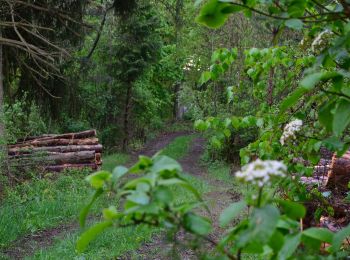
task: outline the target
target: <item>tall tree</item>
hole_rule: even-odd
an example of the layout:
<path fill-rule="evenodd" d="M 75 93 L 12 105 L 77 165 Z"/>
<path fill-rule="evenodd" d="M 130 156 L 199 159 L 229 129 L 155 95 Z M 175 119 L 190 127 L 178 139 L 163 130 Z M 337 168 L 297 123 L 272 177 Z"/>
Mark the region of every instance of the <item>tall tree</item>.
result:
<path fill-rule="evenodd" d="M 157 29 L 159 26 L 159 21 L 156 14 L 148 1 L 138 1 L 133 7 L 131 12 L 119 14 L 118 36 L 121 40 L 119 42 L 114 54 L 117 59 L 114 65 L 114 73 L 126 90 L 125 96 L 123 122 L 123 130 L 124 134 L 123 141 L 123 150 L 126 150 L 129 142 L 130 134 L 130 117 L 132 109 L 133 87 L 136 81 L 145 71 L 151 64 L 158 60 L 161 42 Z"/>
<path fill-rule="evenodd" d="M 60 95 L 64 85 L 62 82 L 62 71 L 60 67 L 65 58 L 69 57 L 69 50 L 72 44 L 78 44 L 83 35 L 81 27 L 85 24 L 82 22 L 86 0 L 65 1 L 53 0 L 46 1 L 42 0 L 32 0 L 28 1 L 14 0 L 0 0 L 0 25 L 2 28 L 2 34 L 0 38 L 0 43 L 3 47 L 3 71 L 4 79 L 3 83 L 4 93 L 8 100 L 21 96 L 27 91 L 27 97 L 31 99 L 47 105 L 55 105 L 53 101 Z"/>

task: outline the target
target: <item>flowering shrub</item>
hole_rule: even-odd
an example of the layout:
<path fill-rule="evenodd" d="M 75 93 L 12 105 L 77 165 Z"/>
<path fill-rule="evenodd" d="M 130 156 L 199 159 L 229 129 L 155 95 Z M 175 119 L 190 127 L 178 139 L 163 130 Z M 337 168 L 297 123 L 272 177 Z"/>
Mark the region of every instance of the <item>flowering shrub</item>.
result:
<path fill-rule="evenodd" d="M 282 162 L 269 160 L 265 161 L 258 159 L 257 160 L 244 166 L 241 171 L 236 172 L 235 176 L 240 180 L 249 183 L 262 187 L 270 184 L 272 178 L 277 177 L 284 177 L 287 170 L 287 168 Z"/>
<path fill-rule="evenodd" d="M 247 197 L 241 201 L 233 203 L 222 212 L 219 218 L 219 225 L 226 230 L 218 240 L 212 240 L 211 234 L 215 224 L 205 217 L 198 214 L 195 208 L 201 206 L 208 210 L 198 191 L 182 177 L 182 170 L 180 165 L 174 160 L 168 157 L 156 155 L 152 158 L 141 156 L 138 162 L 130 168 L 119 166 L 112 172 L 101 171 L 90 175 L 86 179 L 96 191 L 91 201 L 81 213 L 80 221 L 83 228 L 89 210 L 96 199 L 104 193 L 109 192 L 118 198 L 118 205 L 113 205 L 102 210 L 103 214 L 103 220 L 86 230 L 80 237 L 77 243 L 77 248 L 80 252 L 84 251 L 92 240 L 96 238 L 98 234 L 111 227 L 122 227 L 142 224 L 156 227 L 160 227 L 174 235 L 181 231 L 185 231 L 186 240 L 186 246 L 202 254 L 203 259 L 213 259 L 208 256 L 213 254 L 221 259 L 240 259 L 242 253 L 251 254 L 264 259 L 284 259 L 304 257 L 312 257 L 320 260 L 321 254 L 327 254 L 331 260 L 347 256 L 345 251 L 341 250 L 343 241 L 350 233 L 350 226 L 337 233 L 333 233 L 323 228 L 311 228 L 303 230 L 299 220 L 305 216 L 306 209 L 302 205 L 291 201 L 279 198 L 269 190 L 264 192 L 264 188 L 276 180 L 284 177 L 287 169 L 283 162 L 257 160 L 243 168 L 237 175 L 239 179 L 251 185 L 252 189 L 259 190 L 259 196 Z M 189 193 L 193 194 L 195 199 L 191 201 L 180 202 L 176 201 L 173 186 L 181 186 Z M 232 224 L 242 212 L 246 212 L 247 207 L 250 207 L 248 216 L 233 227 Z M 139 173 L 140 177 L 129 180 L 122 180 L 126 175 Z M 322 242 L 328 244 L 323 252 L 320 251 Z M 302 242 L 303 250 L 297 250 Z M 208 246 L 205 242 L 209 242 L 212 246 Z"/>
<path fill-rule="evenodd" d="M 296 136 L 295 135 L 296 132 L 300 131 L 303 123 L 302 120 L 298 119 L 296 119 L 289 123 L 285 126 L 284 131 L 280 139 L 280 142 L 283 146 L 287 140 L 290 139 L 295 139 Z"/>

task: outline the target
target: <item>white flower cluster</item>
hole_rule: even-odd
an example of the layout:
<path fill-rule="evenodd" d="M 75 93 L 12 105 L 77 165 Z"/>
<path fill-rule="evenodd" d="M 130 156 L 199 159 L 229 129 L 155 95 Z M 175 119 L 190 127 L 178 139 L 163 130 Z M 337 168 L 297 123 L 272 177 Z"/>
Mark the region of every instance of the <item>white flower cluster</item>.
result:
<path fill-rule="evenodd" d="M 259 159 L 242 167 L 241 171 L 236 172 L 235 177 L 245 182 L 250 183 L 257 185 L 261 187 L 270 183 L 272 177 L 284 177 L 287 169 L 283 162 L 278 161 L 270 160 L 263 161 Z"/>
<path fill-rule="evenodd" d="M 319 34 L 317 36 L 312 43 L 311 48 L 312 52 L 317 52 L 321 50 L 328 45 L 328 43 L 330 39 L 333 35 L 333 31 L 332 33 L 331 31 L 327 29 L 325 30 Z"/>
<path fill-rule="evenodd" d="M 301 130 L 301 128 L 303 124 L 302 120 L 298 119 L 294 120 L 289 123 L 284 127 L 284 131 L 280 139 L 280 143 L 283 145 L 285 144 L 286 140 L 290 139 L 290 138 L 294 139 L 295 137 L 295 133 Z"/>

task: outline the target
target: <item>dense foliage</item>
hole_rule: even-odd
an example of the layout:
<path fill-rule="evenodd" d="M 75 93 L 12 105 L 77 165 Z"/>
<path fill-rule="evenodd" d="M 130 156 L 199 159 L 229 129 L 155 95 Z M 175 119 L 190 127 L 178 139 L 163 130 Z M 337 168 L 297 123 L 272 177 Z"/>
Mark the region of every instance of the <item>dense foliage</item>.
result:
<path fill-rule="evenodd" d="M 251 192 L 241 201 L 233 204 L 221 214 L 220 221 L 222 226 L 228 225 L 248 204 L 250 216 L 227 230 L 217 243 L 208 236 L 212 229 L 211 221 L 192 211 L 202 200 L 193 188 L 181 178 L 181 166 L 169 158 L 156 156 L 152 158 L 140 157 L 139 162 L 129 169 L 118 166 L 113 173 L 98 172 L 86 178 L 96 190 L 96 196 L 106 191 L 114 190 L 124 205 L 122 209 L 110 208 L 104 210 L 104 222 L 95 225 L 83 234 L 77 244 L 79 250 L 83 250 L 94 236 L 110 226 L 136 225 L 140 223 L 164 227 L 175 233 L 182 229 L 195 235 L 189 246 L 203 254 L 201 239 L 214 245 L 216 253 L 205 251 L 203 257 L 224 256 L 230 259 L 241 259 L 242 254 L 254 254 L 266 259 L 285 259 L 302 257 L 340 259 L 347 255 L 341 243 L 350 233 L 349 225 L 335 234 L 324 228 L 311 227 L 304 230 L 300 219 L 305 217 L 306 210 L 302 203 L 323 195 L 313 189 L 310 193 L 300 182 L 299 177 L 312 174 L 312 169 L 296 162 L 295 158 L 303 158 L 316 165 L 320 159 L 320 148 L 325 147 L 341 155 L 349 148 L 348 131 L 350 109 L 348 92 L 349 86 L 350 49 L 349 4 L 345 1 L 334 2 L 318 1 L 230 1 L 209 0 L 204 3 L 197 18 L 198 22 L 213 28 L 219 28 L 227 22 L 231 14 L 243 13 L 253 19 L 258 16 L 272 33 L 271 44 L 268 48 L 253 48 L 240 52 L 236 49 L 221 48 L 213 53 L 210 67 L 203 72 L 200 59 L 191 58 L 186 69 L 202 71 L 198 88 L 206 107 L 199 103 L 189 108 L 199 117 L 208 116 L 195 122 L 196 129 L 203 131 L 210 130 L 212 148 L 225 151 L 225 147 L 242 148 L 239 153 L 243 167 L 235 176 L 252 187 Z M 176 203 L 170 185 L 183 185 L 198 197 L 194 202 Z M 241 67 L 228 83 L 223 80 L 236 60 Z M 145 173 L 142 177 L 123 183 L 118 180 L 127 173 Z M 209 88 L 217 95 L 221 95 L 208 104 Z M 83 226 L 87 207 L 81 214 Z M 315 212 L 316 220 L 321 213 Z M 288 35 L 282 38 L 284 30 Z"/>
<path fill-rule="evenodd" d="M 99 171 L 86 178 L 95 192 L 90 202 L 80 213 L 80 225 L 85 228 L 89 211 L 99 198 L 112 205 L 102 210 L 102 220 L 85 230 L 77 242 L 77 250 L 81 252 L 87 249 L 90 242 L 109 227 L 121 228 L 145 225 L 165 229 L 177 244 L 177 233 L 185 232 L 185 245 L 204 259 L 241 259 L 246 256 L 267 259 L 344 259 L 349 253 L 349 246 L 342 242 L 350 235 L 350 226 L 345 226 L 335 233 L 321 227 L 312 227 L 322 214 L 331 215 L 335 212 L 325 198 L 331 196 L 301 183 L 301 177 L 313 175 L 313 166 L 320 162 L 320 149 L 326 148 L 340 156 L 349 150 L 350 98 L 350 1 L 300 0 L 269 1 L 263 0 L 185 0 L 155 1 L 149 0 L 115 1 L 38 1 L 0 0 L 0 125 L 1 143 L 11 143 L 20 138 L 46 133 L 76 131 L 96 128 L 107 151 L 135 149 L 171 122 L 180 119 L 188 119 L 195 122 L 194 127 L 208 138 L 208 157 L 242 165 L 241 170 L 235 173 L 235 179 L 248 187 L 241 200 L 233 203 L 220 214 L 219 223 L 212 223 L 208 217 L 211 213 L 201 193 L 185 176 L 179 162 L 158 153 L 152 157 L 143 156 L 131 167 L 118 166 L 113 170 Z M 219 226 L 225 230 L 217 239 L 212 239 L 211 232 Z M 318 210 L 307 208 L 311 201 L 318 201 Z M 6 150 L 0 145 L 1 161 L 6 161 Z M 14 237 L 27 231 L 27 227 L 21 226 Z M 188 199 L 178 199 L 179 189 Z"/>

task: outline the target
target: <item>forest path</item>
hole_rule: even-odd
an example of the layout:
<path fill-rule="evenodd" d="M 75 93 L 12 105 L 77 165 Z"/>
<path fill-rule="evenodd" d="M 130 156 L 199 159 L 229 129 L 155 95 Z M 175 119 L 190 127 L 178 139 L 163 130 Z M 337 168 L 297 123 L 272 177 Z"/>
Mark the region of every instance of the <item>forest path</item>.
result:
<path fill-rule="evenodd" d="M 76 220 L 71 222 L 65 223 L 55 227 L 42 230 L 26 235 L 12 242 L 11 245 L 6 248 L 1 250 L 1 253 L 8 257 L 10 259 L 24 259 L 25 257 L 33 255 L 37 250 L 44 250 L 52 246 L 57 238 L 62 238 L 65 234 L 77 232 L 79 229 L 79 224 Z M 141 150 L 132 152 L 130 154 L 130 159 L 127 165 L 129 166 L 136 162 L 139 155 L 144 155 L 151 156 L 168 145 L 170 143 L 176 138 L 181 136 L 185 136 L 192 133 L 189 131 L 181 131 L 177 132 L 173 132 L 163 133 L 146 143 L 146 144 Z"/>
<path fill-rule="evenodd" d="M 209 174 L 209 172 L 201 162 L 201 157 L 204 152 L 205 146 L 205 138 L 198 137 L 193 140 L 187 155 L 179 161 L 183 168 L 184 172 L 207 183 L 209 186 L 210 191 L 202 195 L 208 206 L 210 211 L 210 213 L 203 209 L 199 209 L 199 213 L 211 219 L 214 227 L 214 229 L 209 236 L 212 240 L 217 241 L 219 236 L 224 232 L 224 229 L 220 228 L 218 224 L 219 217 L 222 211 L 232 203 L 240 199 L 240 194 L 233 191 L 233 186 L 232 182 L 227 182 Z M 172 245 L 167 240 L 166 235 L 163 233 L 154 237 L 152 242 L 146 243 L 135 253 L 131 256 L 129 255 L 122 258 L 123 259 L 151 259 L 155 260 L 162 259 L 183 259 L 198 259 L 195 252 L 181 248 L 177 249 L 178 256 L 175 256 L 172 250 Z M 184 241 L 184 234 L 178 234 L 177 240 Z"/>
<path fill-rule="evenodd" d="M 240 196 L 238 193 L 232 192 L 233 188 L 231 176 L 227 176 L 226 180 L 221 179 L 214 175 L 201 161 L 201 157 L 205 149 L 205 138 L 194 136 L 192 131 L 180 131 L 160 134 L 158 137 L 148 142 L 142 150 L 129 153 L 130 157 L 128 165 L 129 166 L 137 161 L 137 157 L 141 154 L 151 156 L 160 150 L 166 147 L 170 144 L 178 137 L 193 137 L 185 154 L 179 160 L 183 168 L 185 173 L 191 177 L 193 181 L 203 183 L 209 188 L 202 194 L 210 210 L 210 214 L 199 208 L 199 213 L 212 219 L 214 225 L 214 229 L 210 236 L 213 240 L 217 240 L 218 236 L 224 231 L 217 225 L 221 211 L 234 201 L 238 200 Z M 64 239 L 69 234 L 79 234 L 79 225 L 76 221 L 68 220 L 64 223 L 53 228 L 45 229 L 20 237 L 9 246 L 1 250 L 4 255 L 11 259 L 22 259 L 33 256 L 38 250 L 42 251 L 49 250 L 60 240 Z M 174 259 L 175 255 L 171 251 L 171 244 L 167 243 L 163 231 L 154 236 L 152 242 L 148 242 L 142 245 L 138 250 L 130 252 L 123 256 L 115 259 Z M 193 251 L 182 249 L 177 250 L 181 259 L 198 259 Z M 179 234 L 178 239 L 183 241 L 185 234 Z M 72 251 L 72 257 L 73 259 L 74 251 Z M 74 250 L 74 246 L 70 250 Z"/>

